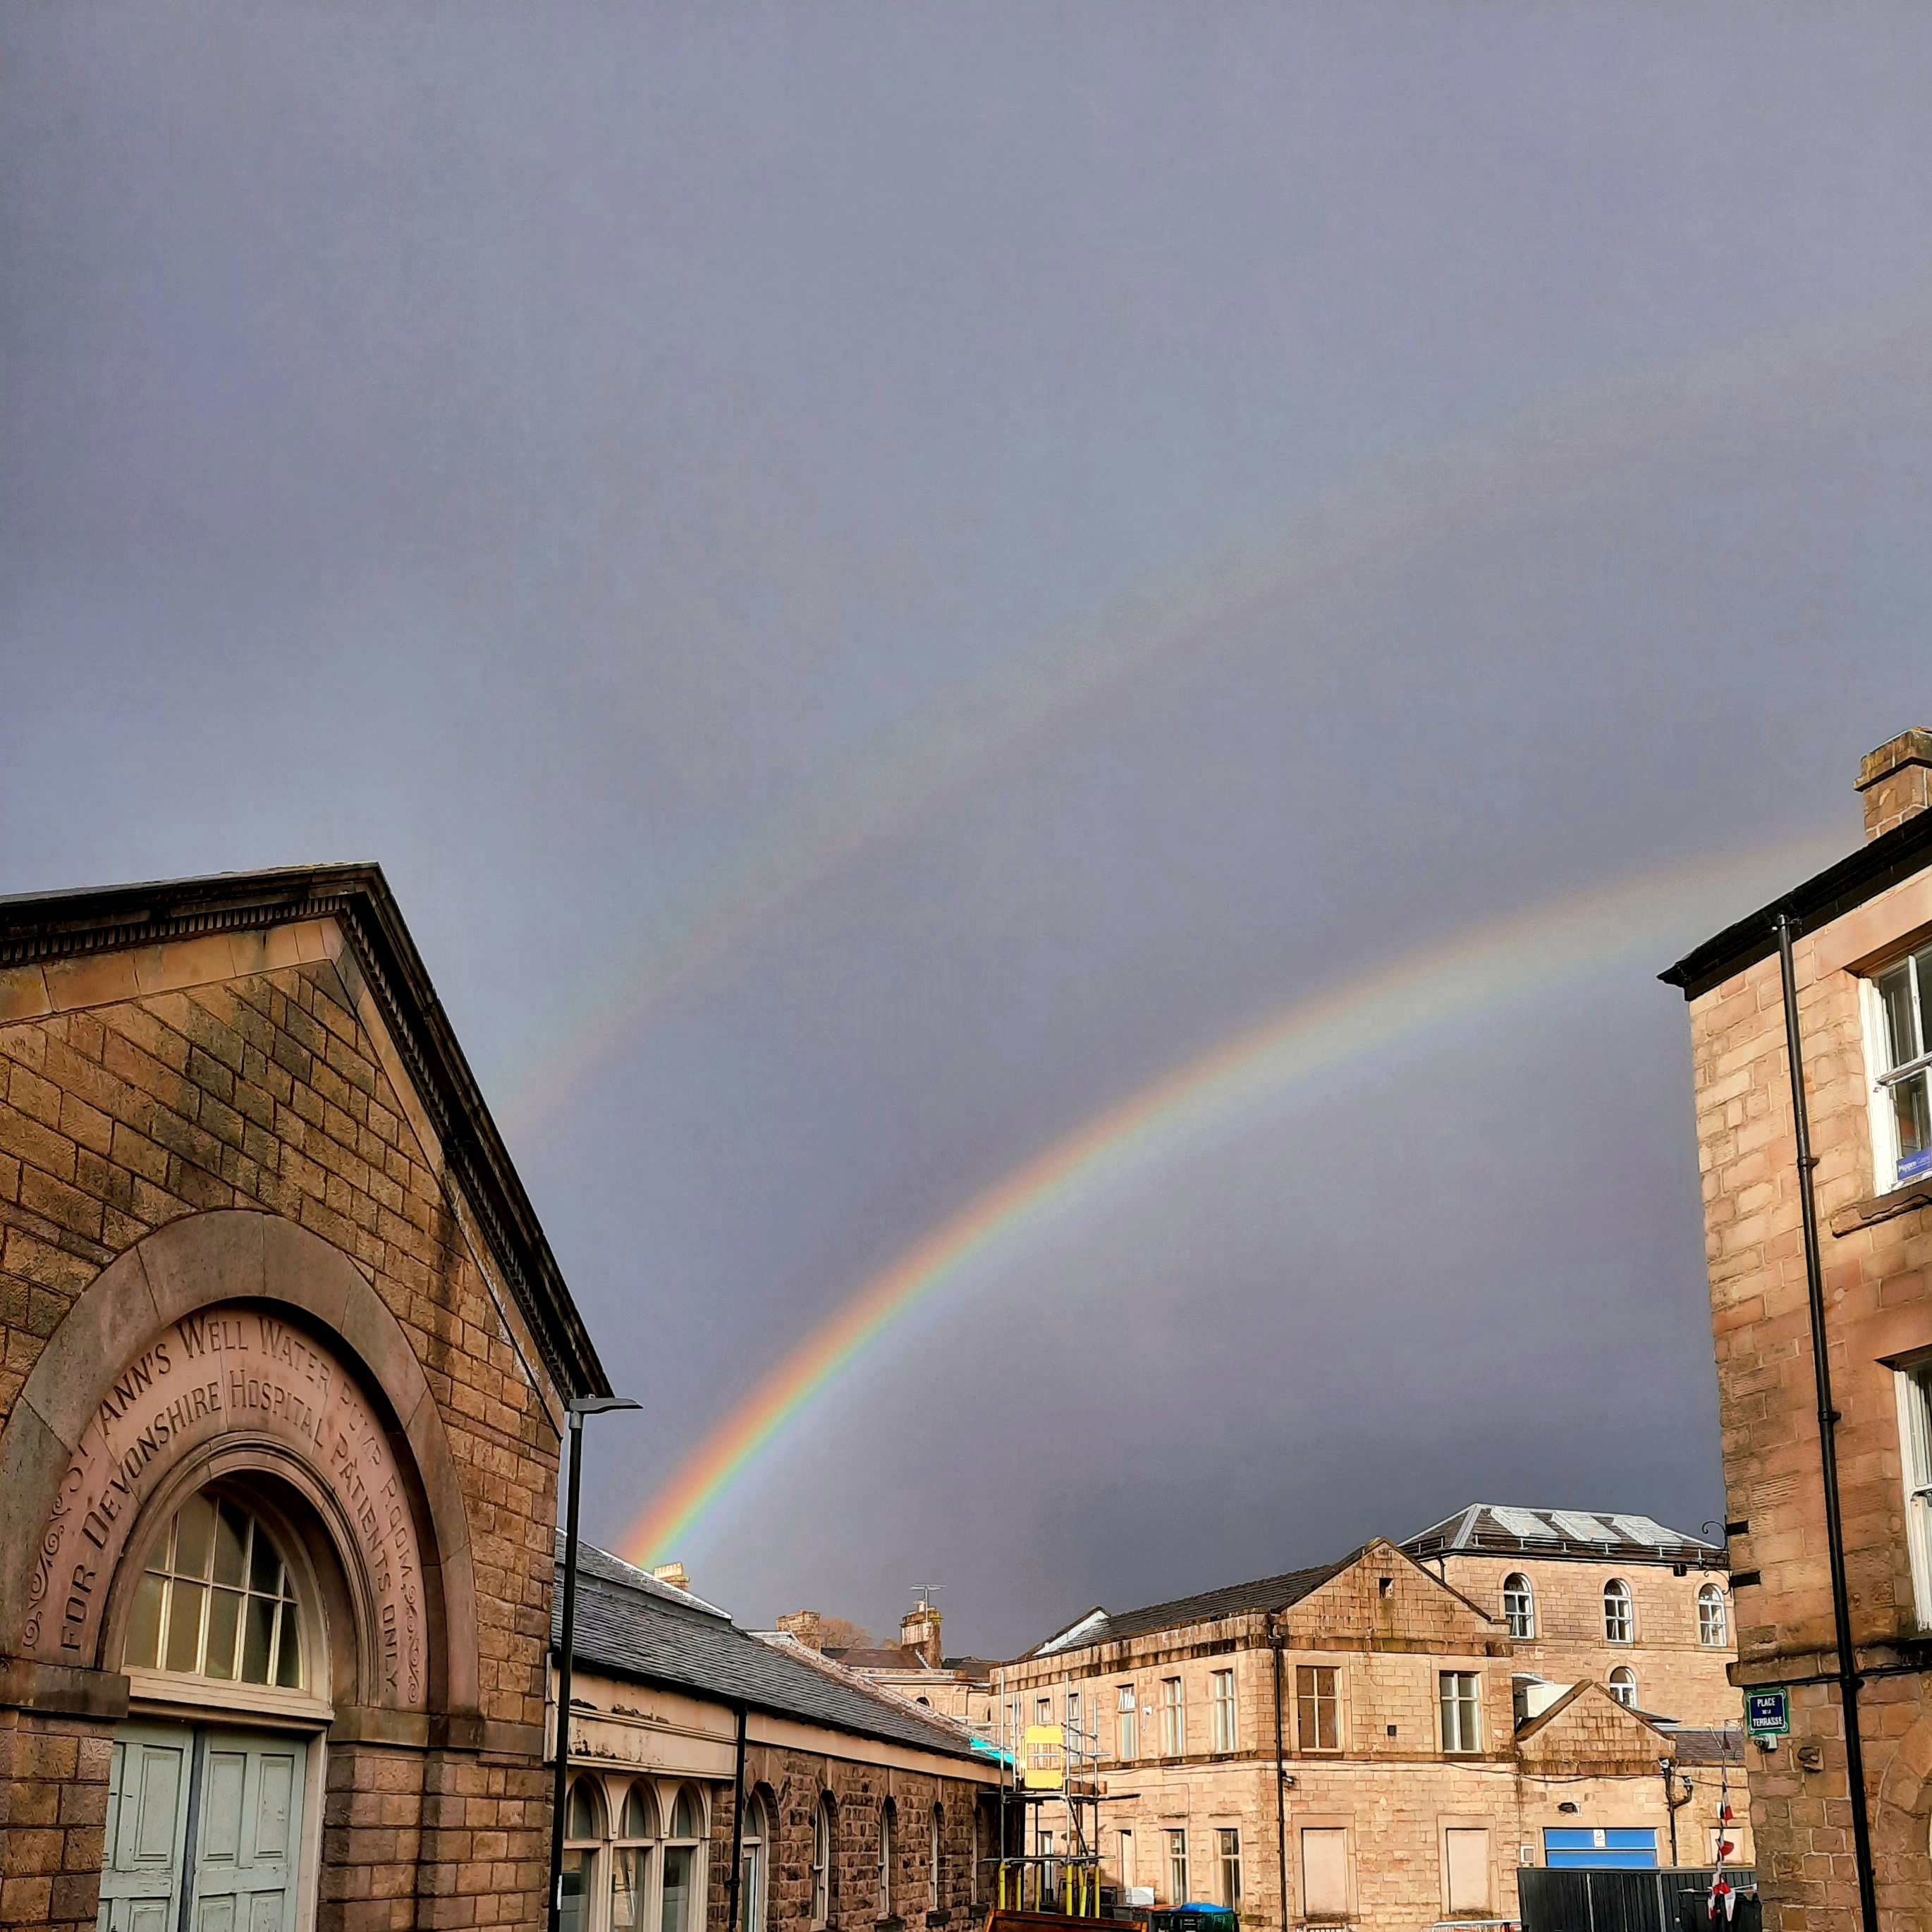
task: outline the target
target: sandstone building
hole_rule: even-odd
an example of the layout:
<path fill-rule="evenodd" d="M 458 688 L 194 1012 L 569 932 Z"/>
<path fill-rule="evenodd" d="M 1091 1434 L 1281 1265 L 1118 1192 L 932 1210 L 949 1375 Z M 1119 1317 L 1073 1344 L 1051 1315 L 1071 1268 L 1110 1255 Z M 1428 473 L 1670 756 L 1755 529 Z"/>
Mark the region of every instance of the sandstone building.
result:
<path fill-rule="evenodd" d="M 390 893 L 374 867 L 331 867 L 5 901 L 0 912 L 0 1924 L 156 1932 L 533 1925 L 542 1916 L 550 1815 L 543 1732 L 560 1425 L 567 1399 L 608 1390 L 604 1373 Z"/>
<path fill-rule="evenodd" d="M 1873 752 L 1859 773 L 1868 841 L 1861 850 L 1702 945 L 1664 975 L 1687 997 L 1738 1632 L 1738 1683 L 1745 1689 L 1787 1689 L 1790 1739 L 1752 1757 L 1753 1812 L 1768 1924 L 1793 1932 L 1856 1925 L 1865 1911 L 1858 1869 L 1861 1819 L 1870 1845 L 1873 1916 L 1888 1928 L 1932 1926 L 1932 733 L 1915 730 Z M 1822 1441 L 1804 1202 L 1785 1016 L 1779 917 L 1786 918 L 1815 1192 L 1816 1255 L 1831 1414 Z M 1848 1654 L 1841 1654 L 1827 1501 L 1838 1505 Z M 1840 1665 L 1853 1672 L 1862 1778 L 1852 1764 Z"/>
<path fill-rule="evenodd" d="M 737 1628 L 722 1610 L 597 1550 L 580 1547 L 566 1868 L 566 1932 L 701 1932 L 704 1927 L 832 1928 L 964 1926 L 980 1906 L 1000 1769 L 963 1726 L 882 1692 L 857 1673 L 790 1639 L 775 1645 Z"/>
<path fill-rule="evenodd" d="M 1698 1592 L 1724 1581 L 1720 1552 L 1643 1520 L 1475 1505 L 1401 1547 L 1379 1540 L 1336 1562 L 1122 1614 L 1095 1609 L 995 1675 L 1004 1738 L 1018 1739 L 1030 1724 L 1059 1724 L 1085 1736 L 1100 1802 L 1098 1849 L 1105 1885 L 1163 1904 L 1198 1898 L 1237 1906 L 1258 1923 L 1409 1928 L 1448 1919 L 1514 1918 L 1521 1864 L 1670 1863 L 1673 1830 L 1685 1865 L 1708 1862 L 1726 1759 L 1738 1756 L 1728 1627 L 1699 1626 Z M 1036 1807 L 1031 1851 L 1065 1855 L 1072 1820 Z M 1618 1700 L 1607 1681 L 1627 1664 L 1657 1690 L 1647 1711 Z"/>
<path fill-rule="evenodd" d="M 775 1631 L 757 1633 L 771 1642 L 788 1640 L 862 1676 L 869 1683 L 902 1699 L 974 1726 L 986 1727 L 995 1717 L 996 1700 L 992 1688 L 994 1661 L 972 1656 L 944 1655 L 941 1613 L 923 1588 L 911 1610 L 902 1618 L 899 1642 L 896 1646 L 844 1646 L 826 1641 L 828 1625 L 818 1612 L 802 1610 L 778 1618 Z"/>

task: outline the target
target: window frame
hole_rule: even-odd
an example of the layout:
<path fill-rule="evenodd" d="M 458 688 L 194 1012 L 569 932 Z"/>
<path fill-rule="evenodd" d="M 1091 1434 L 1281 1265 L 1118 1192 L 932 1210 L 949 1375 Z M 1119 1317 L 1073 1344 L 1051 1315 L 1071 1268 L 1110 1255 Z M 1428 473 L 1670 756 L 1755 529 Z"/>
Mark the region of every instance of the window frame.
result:
<path fill-rule="evenodd" d="M 1911 1174 L 1902 1174 L 1894 1089 L 1914 1078 L 1921 1082 L 1929 1114 L 1932 1112 L 1932 1054 L 1925 1046 L 1932 1018 L 1926 1011 L 1922 982 L 1932 976 L 1932 947 L 1921 944 L 1862 973 L 1860 996 L 1868 1076 L 1874 1192 L 1881 1195 L 1932 1178 L 1932 1140 L 1912 1159 L 1917 1163 Z M 1895 1066 L 1892 1064 L 1890 1019 L 1881 982 L 1902 969 L 1905 971 L 1921 1050 Z"/>
<path fill-rule="evenodd" d="M 1917 1620 L 1922 1628 L 1932 1626 L 1932 1355 L 1922 1355 L 1893 1365 L 1906 1540 Z"/>
<path fill-rule="evenodd" d="M 1164 1759 L 1186 1756 L 1185 1700 L 1183 1680 L 1178 1675 L 1161 1678 L 1161 1696 L 1159 1712 L 1160 1724 L 1160 1756 Z"/>
<path fill-rule="evenodd" d="M 1215 1827 L 1218 1874 L 1221 1893 L 1220 1903 L 1226 1910 L 1239 1913 L 1242 1900 L 1242 1859 L 1239 1826 Z"/>
<path fill-rule="evenodd" d="M 931 1808 L 929 1822 L 928 1886 L 928 1912 L 936 1913 L 941 1910 L 943 1864 L 944 1818 L 942 1805 L 936 1802 Z"/>
<path fill-rule="evenodd" d="M 1605 1687 L 1614 1700 L 1626 1708 L 1636 1708 L 1638 1685 L 1636 1674 L 1629 1664 L 1618 1664 L 1609 1672 Z"/>
<path fill-rule="evenodd" d="M 1532 1582 L 1526 1572 L 1512 1572 L 1504 1578 L 1502 1589 L 1503 1616 L 1510 1637 L 1514 1641 L 1534 1641 L 1537 1617 L 1535 1594 Z M 1512 1604 L 1513 1597 L 1518 1600 L 1516 1604 Z M 1520 1584 L 1520 1591 L 1512 1587 Z"/>
<path fill-rule="evenodd" d="M 1604 1641 L 1622 1647 L 1634 1645 L 1636 1640 L 1634 1595 L 1628 1581 L 1620 1576 L 1612 1576 L 1605 1580 L 1600 1594 Z M 1621 1616 L 1613 1618 L 1612 1607 L 1613 1601 L 1621 1606 Z M 1616 1625 L 1622 1627 L 1620 1635 Z"/>
<path fill-rule="evenodd" d="M 1298 1664 L 1295 1668 L 1294 1692 L 1296 1709 L 1295 1732 L 1298 1752 L 1304 1755 L 1338 1754 L 1342 1749 L 1340 1714 L 1341 1671 L 1337 1666 Z M 1320 1742 L 1324 1711 L 1329 1720 L 1331 1742 L 1325 1744 Z M 1315 1742 L 1310 1742 L 1309 1721 L 1311 1718 Z M 1324 1677 L 1329 1681 L 1324 1690 L 1322 1680 Z"/>
<path fill-rule="evenodd" d="M 1116 1703 L 1116 1757 L 1124 1762 L 1139 1758 L 1138 1684 L 1130 1683 L 1118 1686 Z"/>
<path fill-rule="evenodd" d="M 1234 1753 L 1239 1749 L 1237 1689 L 1234 1669 L 1227 1666 L 1210 1672 L 1210 1707 L 1212 1749 L 1217 1753 Z"/>
<path fill-rule="evenodd" d="M 1186 1826 L 1163 1828 L 1167 1842 L 1168 1874 L 1171 1906 L 1178 1906 L 1187 1902 L 1189 1882 L 1187 1835 Z"/>
<path fill-rule="evenodd" d="M 894 1843 L 896 1805 L 890 1796 L 880 1804 L 878 1814 L 878 1892 L 876 1917 L 881 1921 L 892 1917 Z"/>
<path fill-rule="evenodd" d="M 1729 1600 L 1721 1585 L 1713 1580 L 1700 1587 L 1696 1598 L 1698 1642 L 1701 1648 L 1720 1649 L 1729 1647 Z M 1707 1610 L 1714 1607 L 1715 1620 L 1706 1616 Z"/>
<path fill-rule="evenodd" d="M 619 1798 L 605 1792 L 609 1827 L 607 1882 L 604 1888 L 604 1924 L 613 1932 L 619 1932 L 616 1906 L 617 1876 L 624 1853 L 636 1853 L 635 1907 L 628 1932 L 650 1932 L 658 1917 L 654 1910 L 657 1868 L 656 1856 L 664 1839 L 661 1796 L 650 1778 L 640 1777 L 624 1781 Z M 646 1834 L 640 1838 L 628 1833 L 627 1814 L 633 1797 L 640 1794 L 645 1809 Z"/>
<path fill-rule="evenodd" d="M 834 1802 L 830 1792 L 823 1792 L 814 1814 L 812 1847 L 810 1924 L 820 1928 L 830 1923 L 832 1865 L 836 1838 L 836 1820 Z"/>
<path fill-rule="evenodd" d="M 1463 1756 L 1480 1755 L 1483 1747 L 1481 1714 L 1483 1678 L 1480 1671 L 1438 1670 L 1438 1724 L 1442 1754 Z M 1468 1719 L 1466 1736 L 1464 1713 Z M 1451 1711 L 1456 1714 L 1452 1724 Z"/>

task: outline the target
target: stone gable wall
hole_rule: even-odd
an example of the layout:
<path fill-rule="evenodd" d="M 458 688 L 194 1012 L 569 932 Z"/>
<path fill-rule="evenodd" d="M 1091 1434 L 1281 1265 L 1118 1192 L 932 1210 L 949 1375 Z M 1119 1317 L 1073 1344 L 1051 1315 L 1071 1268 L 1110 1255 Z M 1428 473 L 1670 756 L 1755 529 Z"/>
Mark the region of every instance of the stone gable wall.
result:
<path fill-rule="evenodd" d="M 548 1802 L 539 1756 L 558 1444 L 525 1364 L 531 1353 L 500 1313 L 431 1150 L 412 1124 L 412 1101 L 392 1084 L 385 1048 L 358 1014 L 358 976 L 331 922 L 266 934 L 264 970 L 130 996 L 135 968 L 116 954 L 47 968 L 66 1006 L 0 1026 L 0 1420 L 4 1420 L 47 1340 L 102 1268 L 152 1229 L 207 1209 L 257 1209 L 308 1228 L 346 1255 L 402 1326 L 440 1412 L 459 1472 L 475 1575 L 481 1748 L 392 1750 L 339 1742 L 329 1749 L 320 1910 L 323 1926 L 364 1928 L 533 1923 L 540 1917 Z M 20 1758 L 20 1732 L 7 1816 L 45 1809 L 40 1744 Z M 50 1888 L 0 1890 L 0 1924 L 46 1924 L 54 1909 Z M 7 1879 L 43 1879 L 51 1846 L 8 1826 Z M 92 1883 L 68 1887 L 56 1924 L 92 1925 Z M 20 1009 L 18 975 L 0 985 L 0 1020 Z M 75 1749 L 91 1752 L 99 1731 L 74 1722 Z M 182 942 L 174 961 L 210 943 Z"/>

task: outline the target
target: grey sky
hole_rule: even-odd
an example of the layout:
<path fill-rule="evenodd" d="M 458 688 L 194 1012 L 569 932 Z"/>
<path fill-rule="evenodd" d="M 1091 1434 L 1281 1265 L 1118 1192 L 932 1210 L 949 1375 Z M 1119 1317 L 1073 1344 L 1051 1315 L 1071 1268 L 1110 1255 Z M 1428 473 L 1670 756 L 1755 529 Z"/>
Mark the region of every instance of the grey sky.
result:
<path fill-rule="evenodd" d="M 0 890 L 352 856 L 386 866 L 617 1380 L 649 1412 L 602 1425 L 586 1488 L 592 1531 L 610 1535 L 698 1436 L 872 1269 L 1065 1130 L 1291 1000 L 1505 911 L 1680 861 L 1824 832 L 1856 841 L 1856 758 L 1926 712 L 1932 206 L 1919 10 L 1541 8 L 39 8 L 0 14 Z M 1321 1558 L 1483 1496 L 1642 1510 L 1690 1528 L 1720 1507 L 1682 1007 L 1643 970 L 1600 974 L 1352 1069 L 1147 1178 L 1104 1214 L 1065 1219 L 831 1395 L 705 1526 L 686 1554 L 701 1588 L 749 1617 L 807 1602 L 883 1624 L 914 1577 L 937 1572 L 956 1645 L 1013 1649 L 1097 1598 L 1120 1605 Z M 622 974 L 748 875 L 742 910 L 552 1107 L 507 1104 Z"/>

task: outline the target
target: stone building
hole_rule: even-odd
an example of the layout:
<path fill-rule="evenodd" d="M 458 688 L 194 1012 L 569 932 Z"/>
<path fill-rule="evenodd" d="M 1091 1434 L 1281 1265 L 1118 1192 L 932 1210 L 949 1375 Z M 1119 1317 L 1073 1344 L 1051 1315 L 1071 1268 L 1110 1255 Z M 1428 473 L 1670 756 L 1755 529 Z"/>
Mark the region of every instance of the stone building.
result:
<path fill-rule="evenodd" d="M 0 902 L 0 1924 L 162 1932 L 232 1924 L 255 1932 L 533 1924 L 542 1915 L 550 1810 L 542 1730 L 560 1425 L 566 1400 L 608 1386 L 537 1222 L 380 871 L 336 866 Z"/>
<path fill-rule="evenodd" d="M 1664 976 L 1687 997 L 1739 1643 L 1736 1678 L 1742 1688 L 1788 1689 L 1790 1741 L 1751 1756 L 1752 1810 L 1768 1924 L 1792 1932 L 1854 1925 L 1862 1913 L 1855 1817 L 1862 1808 L 1870 1835 L 1877 1917 L 1889 1928 L 1932 1926 L 1932 1108 L 1925 1054 L 1932 1026 L 1932 733 L 1915 730 L 1873 752 L 1860 771 L 1867 842 L 1861 850 L 1699 947 Z M 1797 1144 L 1777 920 L 1795 922 L 1791 953 L 1810 1141 L 1845 1588 L 1864 1777 L 1857 1790 L 1848 1762 Z"/>
<path fill-rule="evenodd" d="M 701 1927 L 874 1928 L 963 1926 L 976 1914 L 994 1820 L 986 1802 L 1000 1772 L 962 1726 L 882 1693 L 857 1674 L 789 1637 L 772 1644 L 736 1628 L 724 1612 L 599 1550 L 580 1550 L 575 1647 L 566 1870 L 566 1932 L 701 1932 Z M 730 1896 L 735 1845 L 740 1896 Z"/>
<path fill-rule="evenodd" d="M 994 1661 L 975 1657 L 944 1655 L 941 1612 L 922 1588 L 914 1606 L 902 1618 L 898 1645 L 846 1646 L 826 1641 L 829 1625 L 819 1612 L 806 1610 L 780 1616 L 775 1631 L 757 1633 L 770 1640 L 786 1637 L 859 1673 L 872 1684 L 898 1697 L 983 1730 L 994 1720 L 996 1701 L 991 1686 Z"/>
<path fill-rule="evenodd" d="M 1601 1682 L 1621 1702 L 1684 1726 L 1735 1729 L 1742 1721 L 1741 1696 L 1730 1682 L 1727 1667 L 1736 1655 L 1724 1555 L 1721 1548 L 1640 1516 L 1526 1509 L 1477 1503 L 1406 1541 L 1403 1546 L 1456 1589 L 1508 1624 L 1520 1700 L 1532 1715 L 1577 1681 Z"/>
<path fill-rule="evenodd" d="M 1236 1905 L 1260 1923 L 1408 1928 L 1442 1920 L 1515 1917 L 1520 1864 L 1667 1862 L 1674 1828 L 1688 1864 L 1707 1858 L 1726 1750 L 1706 1727 L 1684 1754 L 1672 1725 L 1618 1701 L 1597 1677 L 1550 1684 L 1550 1697 L 1517 1720 L 1521 1662 L 1487 1556 L 1438 1551 L 1426 1564 L 1396 1544 L 1377 1540 L 1342 1561 L 1123 1614 L 1094 1610 L 995 1675 L 1007 1738 L 1035 1724 L 1059 1724 L 1088 1736 L 1100 1794 L 1099 1849 L 1103 1884 L 1166 1904 L 1193 1898 Z M 1702 1653 L 1699 1717 L 1724 1707 L 1727 1645 Z M 1510 1574 L 1536 1561 L 1552 1613 L 1562 1594 L 1552 1578 L 1595 1574 L 1557 1557 L 1512 1556 Z M 1064 1853 L 1074 1820 L 1036 1807 L 1034 1850 Z M 1442 1580 L 1436 1564 L 1480 1566 L 1481 1601 Z M 1647 1630 L 1612 1648 L 1650 1675 Z M 1694 1756 L 1692 1802 L 1672 1810 Z M 1557 1651 L 1555 1627 L 1540 1662 L 1588 1650 Z M 1417 1540 L 1442 1542 L 1442 1525 Z"/>

